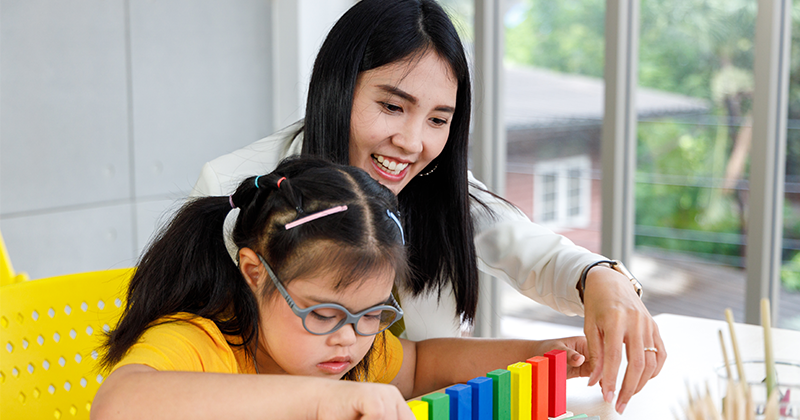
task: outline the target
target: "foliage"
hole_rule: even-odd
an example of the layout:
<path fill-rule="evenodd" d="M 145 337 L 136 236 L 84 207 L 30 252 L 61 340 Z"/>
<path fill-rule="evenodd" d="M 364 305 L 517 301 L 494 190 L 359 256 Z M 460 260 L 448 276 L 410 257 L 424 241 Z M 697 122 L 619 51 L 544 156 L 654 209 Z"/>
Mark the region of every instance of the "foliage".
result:
<path fill-rule="evenodd" d="M 635 195 L 636 199 L 636 225 L 641 226 L 671 227 L 674 232 L 710 232 L 714 234 L 700 235 L 698 240 L 685 240 L 680 234 L 657 236 L 637 236 L 635 244 L 674 250 L 688 251 L 709 256 L 718 255 L 740 256 L 742 251 L 739 241 L 729 239 L 741 233 L 740 218 L 736 204 L 730 194 L 723 194 L 719 188 L 711 188 L 720 166 L 719 140 L 718 128 L 713 126 L 687 126 L 676 121 L 665 120 L 656 122 L 639 124 L 638 132 L 639 146 L 637 150 L 638 165 Z"/>
<path fill-rule="evenodd" d="M 742 256 L 743 249 L 731 238 L 744 232 L 745 197 L 737 190 L 722 191 L 719 187 L 739 138 L 740 125 L 749 118 L 753 86 L 754 43 L 757 0 L 641 0 L 640 13 L 639 85 L 708 100 L 712 107 L 707 118 L 693 121 L 669 120 L 640 122 L 638 128 L 636 202 L 636 225 L 641 226 L 666 227 L 678 232 L 694 232 L 709 240 L 685 240 L 678 234 L 671 237 L 637 236 L 637 244 L 707 254 Z M 546 68 L 562 72 L 597 77 L 603 75 L 605 0 L 512 0 L 506 19 L 506 60 L 512 63 Z M 800 182 L 800 70 L 800 2 L 794 2 L 792 13 L 792 44 L 786 169 L 787 181 Z M 800 238 L 800 215 L 791 210 L 788 202 L 784 220 L 785 238 Z M 788 284 L 800 284 L 800 257 L 798 253 L 787 262 L 784 281 Z M 747 179 L 747 167 L 735 174 L 742 179 Z M 714 234 L 727 240 L 713 240 Z"/>
<path fill-rule="evenodd" d="M 797 252 L 788 262 L 784 263 L 781 269 L 781 277 L 783 285 L 787 290 L 796 291 L 800 291 L 800 252 Z"/>

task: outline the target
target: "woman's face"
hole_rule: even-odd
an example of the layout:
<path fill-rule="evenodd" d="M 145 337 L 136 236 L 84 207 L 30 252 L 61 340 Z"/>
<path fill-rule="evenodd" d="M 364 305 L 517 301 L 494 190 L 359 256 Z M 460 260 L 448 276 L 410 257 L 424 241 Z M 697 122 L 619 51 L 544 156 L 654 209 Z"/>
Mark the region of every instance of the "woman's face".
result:
<path fill-rule="evenodd" d="M 261 316 L 258 353 L 259 373 L 287 374 L 324 377 L 339 379 L 359 363 L 371 347 L 375 336 L 363 336 L 356 334 L 352 324 L 345 325 L 335 332 L 325 335 L 313 335 L 304 328 L 301 318 L 295 315 L 280 293 L 276 293 L 261 305 Z M 285 286 L 288 293 L 300 309 L 323 303 L 338 303 L 354 314 L 371 307 L 385 303 L 390 296 L 394 278 L 394 272 L 379 274 L 361 281 L 355 281 L 348 287 L 338 290 L 334 289 L 329 276 L 323 272 L 308 277 L 296 279 Z"/>
<path fill-rule="evenodd" d="M 353 102 L 349 150 L 350 165 L 358 167 L 368 172 L 372 177 L 397 194 L 434 159 L 440 154 L 446 144 L 456 104 L 457 82 L 448 63 L 440 58 L 435 52 L 430 51 L 418 59 L 388 64 L 362 73 L 358 77 Z"/>

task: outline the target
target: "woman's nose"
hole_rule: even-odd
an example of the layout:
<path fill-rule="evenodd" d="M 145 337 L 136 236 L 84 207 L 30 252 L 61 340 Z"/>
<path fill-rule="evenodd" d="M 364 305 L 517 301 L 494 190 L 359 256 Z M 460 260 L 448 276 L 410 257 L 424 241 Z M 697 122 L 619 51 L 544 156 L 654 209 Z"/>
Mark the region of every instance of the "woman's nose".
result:
<path fill-rule="evenodd" d="M 392 137 L 392 143 L 396 146 L 402 149 L 409 154 L 417 154 L 422 152 L 423 148 L 423 140 L 422 129 L 419 124 L 409 122 L 403 126 L 401 130 Z"/>

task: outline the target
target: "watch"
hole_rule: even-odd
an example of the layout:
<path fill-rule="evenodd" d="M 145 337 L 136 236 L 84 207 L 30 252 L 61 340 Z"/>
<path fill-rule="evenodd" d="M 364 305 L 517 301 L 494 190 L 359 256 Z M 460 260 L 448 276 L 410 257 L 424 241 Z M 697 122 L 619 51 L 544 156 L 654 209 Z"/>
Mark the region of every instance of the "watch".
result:
<path fill-rule="evenodd" d="M 601 260 L 586 266 L 582 272 L 578 284 L 576 285 L 582 304 L 584 301 L 584 292 L 587 276 L 590 269 L 598 265 L 605 265 L 625 276 L 631 283 L 637 295 L 641 298 L 643 291 L 642 285 L 633 275 L 621 261 L 615 260 Z"/>

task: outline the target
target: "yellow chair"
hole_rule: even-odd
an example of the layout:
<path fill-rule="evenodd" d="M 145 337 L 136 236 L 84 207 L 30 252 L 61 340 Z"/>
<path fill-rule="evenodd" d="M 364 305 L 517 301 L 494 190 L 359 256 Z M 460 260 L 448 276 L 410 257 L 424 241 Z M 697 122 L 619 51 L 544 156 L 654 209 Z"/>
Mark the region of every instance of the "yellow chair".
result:
<path fill-rule="evenodd" d="M 15 273 L 12 265 L 1 233 L 0 234 L 0 286 L 11 284 L 28 280 L 28 275 L 25 273 Z"/>
<path fill-rule="evenodd" d="M 0 396 L 0 419 L 88 419 L 92 400 L 103 379 L 98 364 L 98 348 L 104 338 L 104 333 L 115 325 L 124 307 L 126 288 L 135 269 L 129 268 L 75 274 L 21 282 L 0 287 Z"/>

